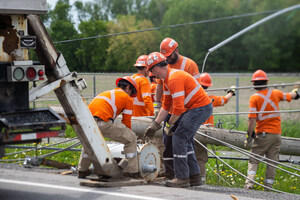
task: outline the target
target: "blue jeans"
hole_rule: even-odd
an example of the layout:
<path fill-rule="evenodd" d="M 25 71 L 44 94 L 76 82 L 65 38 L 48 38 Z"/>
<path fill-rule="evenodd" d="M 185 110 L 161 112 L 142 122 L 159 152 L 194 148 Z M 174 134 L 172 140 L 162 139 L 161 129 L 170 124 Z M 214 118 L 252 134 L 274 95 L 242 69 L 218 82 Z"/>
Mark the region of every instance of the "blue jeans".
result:
<path fill-rule="evenodd" d="M 200 170 L 195 154 L 194 150 L 193 141 L 194 136 L 202 123 L 203 123 L 211 116 L 213 109 L 212 103 L 205 106 L 192 109 L 185 112 L 179 120 L 177 120 L 178 126 L 175 131 L 172 137 L 172 142 L 173 158 L 174 158 L 173 162 L 175 177 L 180 179 L 187 178 L 191 176 L 196 174 L 200 174 Z"/>

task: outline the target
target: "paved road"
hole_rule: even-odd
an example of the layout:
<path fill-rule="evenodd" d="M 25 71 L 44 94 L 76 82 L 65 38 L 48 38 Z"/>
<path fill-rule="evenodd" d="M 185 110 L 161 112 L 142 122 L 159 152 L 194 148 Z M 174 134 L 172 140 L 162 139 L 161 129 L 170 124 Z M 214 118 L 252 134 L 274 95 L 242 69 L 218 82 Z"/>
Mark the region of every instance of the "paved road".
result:
<path fill-rule="evenodd" d="M 24 200 L 35 199 L 48 200 L 91 199 L 95 200 L 100 199 L 121 200 L 134 199 L 146 199 L 150 200 L 161 199 L 187 199 L 191 200 L 195 199 L 216 200 L 231 200 L 230 194 L 237 196 L 239 200 L 262 199 L 300 199 L 300 195 L 284 195 L 272 193 L 253 191 L 248 191 L 237 188 L 229 188 L 205 186 L 194 187 L 189 189 L 179 188 L 168 188 L 159 183 L 149 185 L 103 188 L 93 188 L 81 186 L 79 185 L 80 181 L 75 175 L 60 175 L 57 170 L 33 169 L 24 169 L 23 167 L 15 168 L 17 167 L 12 168 L 2 164 L 0 167 L 0 200 L 16 200 L 20 199 Z"/>

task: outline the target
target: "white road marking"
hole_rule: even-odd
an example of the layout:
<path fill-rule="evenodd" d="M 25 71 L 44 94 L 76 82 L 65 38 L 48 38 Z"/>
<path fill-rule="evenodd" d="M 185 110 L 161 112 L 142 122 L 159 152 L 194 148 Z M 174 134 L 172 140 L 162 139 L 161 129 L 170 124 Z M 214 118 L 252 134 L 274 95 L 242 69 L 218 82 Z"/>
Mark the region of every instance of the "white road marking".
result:
<path fill-rule="evenodd" d="M 84 192 L 101 194 L 113 196 L 124 197 L 135 199 L 155 200 L 165 200 L 161 198 L 150 197 L 137 195 L 136 195 L 120 193 L 113 192 L 109 192 L 101 191 L 93 189 L 87 189 L 74 187 L 55 185 L 47 184 L 30 182 L 24 181 L 10 180 L 4 179 L 0 179 L 0 182 L 7 183 L 25 185 L 30 186 L 41 187 L 57 189 L 74 191 L 79 192 Z"/>

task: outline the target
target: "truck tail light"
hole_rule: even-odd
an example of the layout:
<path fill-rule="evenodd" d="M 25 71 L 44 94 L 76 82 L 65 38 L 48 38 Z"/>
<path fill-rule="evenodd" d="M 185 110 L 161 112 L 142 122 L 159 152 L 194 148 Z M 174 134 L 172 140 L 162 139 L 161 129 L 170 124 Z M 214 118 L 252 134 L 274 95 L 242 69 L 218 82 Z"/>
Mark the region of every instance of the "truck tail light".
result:
<path fill-rule="evenodd" d="M 27 68 L 26 72 L 26 76 L 28 80 L 34 80 L 36 76 L 36 74 L 37 74 L 35 69 L 32 67 L 28 67 L 30 68 Z"/>
<path fill-rule="evenodd" d="M 38 76 L 43 76 L 44 75 L 44 71 L 43 70 L 39 70 L 38 72 Z"/>
<path fill-rule="evenodd" d="M 22 68 L 18 67 L 13 71 L 13 77 L 18 81 L 20 81 L 24 78 L 25 74 L 24 70 Z"/>

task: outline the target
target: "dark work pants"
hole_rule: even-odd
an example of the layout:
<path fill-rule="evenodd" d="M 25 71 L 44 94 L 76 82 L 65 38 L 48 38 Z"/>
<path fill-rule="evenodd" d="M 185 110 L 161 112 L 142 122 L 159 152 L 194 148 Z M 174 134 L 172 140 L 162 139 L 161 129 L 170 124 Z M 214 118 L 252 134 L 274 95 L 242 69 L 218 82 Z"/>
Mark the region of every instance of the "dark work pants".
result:
<path fill-rule="evenodd" d="M 163 154 L 163 158 L 165 170 L 166 173 L 171 176 L 174 176 L 173 158 L 172 141 L 172 136 L 169 136 L 165 134 L 164 129 L 163 130 L 163 141 L 165 148 Z M 179 119 L 175 122 L 174 126 L 172 129 L 173 132 L 175 132 L 176 128 L 177 128 L 179 123 L 181 119 L 184 114 L 182 114 Z M 166 123 L 169 119 L 171 116 L 171 114 L 168 114 L 164 121 L 163 128 L 165 127 Z"/>
<path fill-rule="evenodd" d="M 205 122 L 211 115 L 213 110 L 212 104 L 208 104 L 208 105 L 201 107 L 196 108 L 189 110 L 182 114 L 175 124 L 173 128 L 174 134 L 173 136 L 167 136 L 164 132 L 163 139 L 165 146 L 164 156 L 165 166 L 166 173 L 170 172 L 171 168 L 172 161 L 176 178 L 187 178 L 192 175 L 199 174 L 200 170 L 197 161 L 194 150 L 193 141 L 194 136 L 201 124 Z M 169 119 L 171 115 L 168 115 L 164 123 L 165 127 L 165 122 Z"/>

